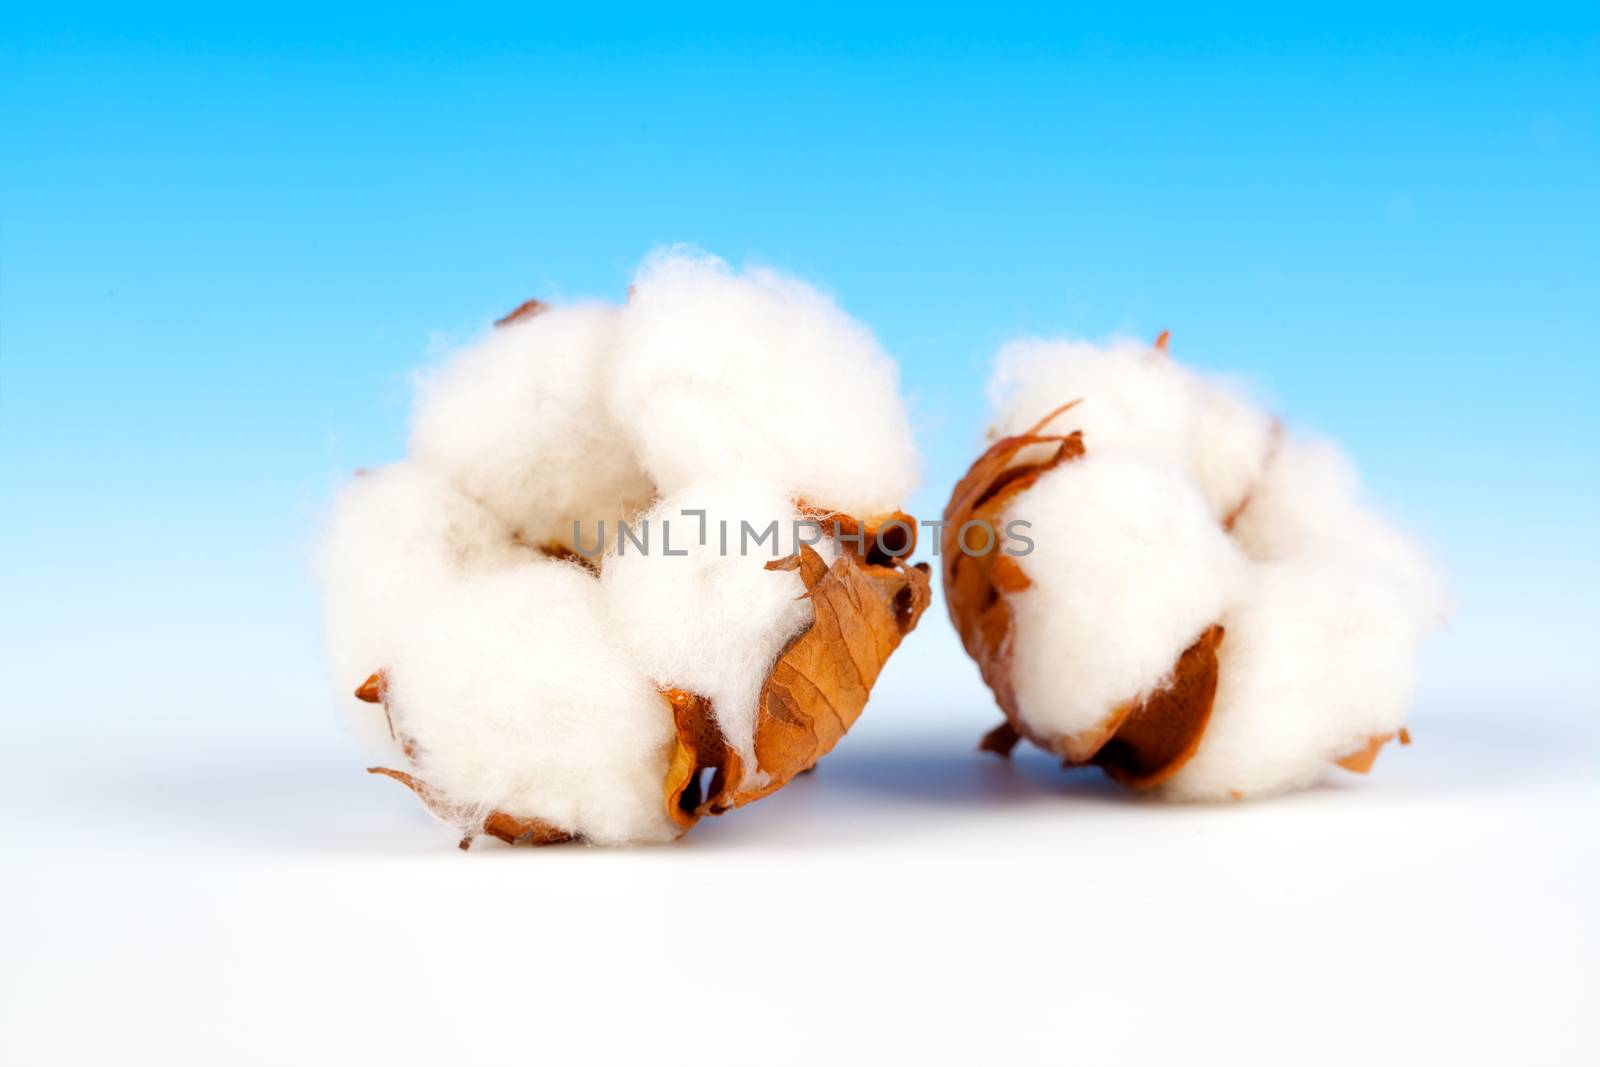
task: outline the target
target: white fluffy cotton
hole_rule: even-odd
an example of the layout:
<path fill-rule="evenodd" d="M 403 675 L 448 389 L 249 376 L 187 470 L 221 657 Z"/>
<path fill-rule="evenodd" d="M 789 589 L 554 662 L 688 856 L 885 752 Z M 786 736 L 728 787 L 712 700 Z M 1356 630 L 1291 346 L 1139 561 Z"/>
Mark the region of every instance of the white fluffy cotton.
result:
<path fill-rule="evenodd" d="M 1047 433 L 1084 432 L 1085 455 L 1048 473 L 1011 503 L 1006 519 L 1029 521 L 1036 550 L 1018 561 L 1033 585 L 1013 594 L 1013 677 L 1022 716 L 1031 728 L 1049 739 L 1089 730 L 1119 705 L 1162 687 L 1181 652 L 1214 622 L 1225 626 L 1213 714 L 1195 756 L 1163 787 L 1171 796 L 1219 800 L 1271 793 L 1307 784 L 1335 760 L 1400 727 L 1410 702 L 1416 646 L 1445 613 L 1444 585 L 1422 552 L 1360 501 L 1355 473 L 1334 446 L 1292 438 L 1236 390 L 1181 368 L 1159 349 L 1127 341 L 1101 347 L 1083 343 L 1028 341 L 1002 351 L 992 391 L 999 412 L 993 435 L 1020 433 L 1067 400 L 1081 403 L 1052 422 Z"/>
<path fill-rule="evenodd" d="M 492 330 L 482 342 L 422 381 L 409 448 L 416 461 L 442 473 L 535 544 L 570 544 L 573 522 L 616 524 L 650 502 L 654 487 L 640 468 L 622 428 L 612 421 L 607 403 L 619 310 L 599 304 L 550 309 Z"/>
<path fill-rule="evenodd" d="M 1180 471 L 1139 457 L 1114 452 L 1061 465 L 1043 476 L 1014 503 L 1007 518 L 1033 522 L 1034 551 L 1018 560 L 1034 584 L 1013 597 L 1013 680 L 1031 726 L 1050 739 L 1091 731 L 1112 709 L 1153 685 L 1238 596 L 1246 578 L 1246 560 L 1215 520 L 1195 484 Z"/>
<path fill-rule="evenodd" d="M 499 327 L 423 380 L 406 461 L 351 482 L 335 503 L 320 555 L 334 685 L 365 734 L 390 744 L 384 711 L 347 695 L 373 672 L 386 673 L 389 720 L 412 746 L 416 775 L 445 800 L 464 830 L 491 810 L 539 820 L 594 843 L 659 840 L 673 833 L 662 793 L 674 724 L 659 688 L 676 687 L 709 696 L 727 737 L 754 771 L 753 734 L 759 688 L 784 646 L 810 623 L 812 608 L 794 571 L 766 571 L 769 559 L 794 552 L 795 501 L 864 515 L 897 507 L 915 475 L 914 453 L 892 366 L 869 333 L 806 284 L 765 271 L 740 275 L 710 257 L 663 253 L 645 263 L 626 305 L 555 308 Z M 722 523 L 763 533 L 775 521 L 778 533 L 745 553 L 719 551 Z M 603 541 L 602 577 L 540 551 L 546 545 L 592 550 Z M 617 537 L 620 520 L 654 541 L 647 556 Z M 707 510 L 707 543 L 700 545 L 698 519 L 679 512 Z M 661 540 L 670 521 L 673 555 Z"/>
<path fill-rule="evenodd" d="M 417 775 L 447 797 L 466 799 L 480 809 L 461 828 L 468 831 L 490 810 L 537 819 L 598 844 L 668 839 L 675 832 L 661 799 L 673 731 L 656 686 L 609 636 L 600 586 L 582 569 L 569 564 L 537 561 L 499 573 L 474 576 L 443 591 L 403 634 L 388 673 L 396 729 L 415 740 Z"/>
<path fill-rule="evenodd" d="M 338 696 L 368 741 L 384 744 L 390 741 L 385 721 L 352 695 L 357 685 L 394 658 L 398 641 L 418 618 L 424 617 L 441 594 L 473 574 L 499 572 L 531 557 L 529 551 L 514 544 L 505 524 L 434 473 L 409 461 L 357 476 L 336 499 L 319 553 L 318 570 L 323 585 L 328 654 Z"/>
<path fill-rule="evenodd" d="M 1404 722 L 1412 691 L 1416 642 L 1421 635 L 1414 601 L 1379 571 L 1329 559 L 1302 558 L 1261 564 L 1252 571 L 1249 589 L 1221 619 L 1227 631 L 1219 656 L 1218 690 L 1211 720 L 1197 753 L 1165 786 L 1173 795 L 1202 799 L 1269 794 L 1312 783 L 1336 759 L 1364 747 L 1369 738 L 1395 732 Z"/>
<path fill-rule="evenodd" d="M 759 688 L 784 646 L 812 621 L 812 609 L 797 571 L 766 570 L 765 563 L 796 552 L 796 530 L 808 537 L 790 500 L 757 482 L 710 479 L 663 498 L 640 525 L 655 539 L 650 557 L 638 553 L 630 540 L 622 540 L 604 562 L 601 581 L 610 618 L 619 639 L 653 679 L 711 698 L 720 727 L 742 755 L 745 768 L 755 769 L 753 743 Z"/>
<path fill-rule="evenodd" d="M 1080 398 L 1084 401 L 1050 423 L 1052 434 L 1082 430 L 1097 451 L 1129 449 L 1186 472 L 1201 490 L 1216 515 L 1225 517 L 1243 498 L 1260 475 L 1275 436 L 1273 420 L 1232 389 L 1202 378 L 1152 346 L 1124 339 L 1103 347 L 1080 341 L 1023 340 L 1001 349 L 989 392 L 997 414 L 993 432 L 997 436 L 1022 433 L 1063 403 Z"/>
<path fill-rule="evenodd" d="M 649 260 L 637 279 L 622 325 L 612 416 L 628 429 L 640 460 L 661 492 L 673 493 L 705 477 L 744 473 L 788 489 L 807 502 L 825 501 L 850 514 L 869 515 L 897 508 L 916 481 L 916 456 L 909 425 L 897 399 L 896 369 L 871 334 L 821 293 L 796 280 L 758 269 L 740 277 L 716 259 L 669 254 Z"/>

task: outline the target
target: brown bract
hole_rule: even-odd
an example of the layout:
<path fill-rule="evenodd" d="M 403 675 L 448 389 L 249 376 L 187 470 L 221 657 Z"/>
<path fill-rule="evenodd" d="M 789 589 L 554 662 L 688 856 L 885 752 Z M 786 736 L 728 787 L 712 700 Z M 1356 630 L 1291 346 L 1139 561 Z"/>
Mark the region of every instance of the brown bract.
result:
<path fill-rule="evenodd" d="M 503 327 L 538 315 L 549 309 L 549 305 L 539 299 L 529 299 L 507 314 L 496 320 L 494 324 L 497 327 Z"/>
<path fill-rule="evenodd" d="M 1222 627 L 1212 627 L 1178 658 L 1169 683 L 1159 690 L 1136 697 L 1115 708 L 1094 730 L 1050 739 L 1031 729 L 1021 714 L 1012 676 L 1013 617 L 1008 595 L 1026 591 L 1032 582 L 1016 558 L 1003 552 L 1005 513 L 1012 501 L 1047 472 L 1086 454 L 1081 432 L 1062 435 L 1044 433 L 1049 424 L 1077 402 L 1061 405 L 1025 433 L 1000 439 L 981 455 L 956 487 L 946 508 L 941 552 L 945 593 L 950 616 L 1007 719 L 983 738 L 979 747 L 1005 757 L 1023 736 L 1061 757 L 1066 765 L 1097 764 L 1116 780 L 1138 787 L 1155 786 L 1175 773 L 1196 749 L 1210 715 L 1217 679 L 1216 649 L 1222 638 Z"/>
<path fill-rule="evenodd" d="M 1411 745 L 1411 736 L 1408 730 L 1402 726 L 1398 731 L 1374 735 L 1358 748 L 1334 760 L 1338 765 L 1352 772 L 1364 774 L 1370 771 L 1382 749 L 1390 741 L 1398 738 L 1401 745 Z"/>
<path fill-rule="evenodd" d="M 916 520 L 901 510 L 859 519 L 842 512 L 813 506 L 802 500 L 797 500 L 794 507 L 801 516 L 814 522 L 829 536 L 835 538 L 841 547 L 855 556 L 858 562 L 883 566 L 910 555 L 916 544 Z"/>
<path fill-rule="evenodd" d="M 903 558 L 915 549 L 915 521 L 900 511 L 865 519 L 797 504 L 803 513 L 849 532 L 866 536 L 860 547 L 848 540 L 831 564 L 807 544 L 795 555 L 770 562 L 767 570 L 797 570 L 814 609 L 813 622 L 778 655 L 760 691 L 753 743 L 755 762 L 750 768 L 722 731 L 709 698 L 674 687 L 664 687 L 660 693 L 672 718 L 675 735 L 663 785 L 663 804 L 681 833 L 705 815 L 725 812 L 774 792 L 797 775 L 812 769 L 856 721 L 886 660 L 921 617 L 931 598 L 928 564 L 909 565 Z M 388 776 L 408 786 L 441 819 L 464 828 L 463 849 L 481 832 L 513 844 L 552 844 L 575 840 L 576 836 L 541 821 L 490 811 L 480 816 L 473 807 L 447 797 L 410 772 L 374 766 L 369 772 Z M 355 691 L 360 699 L 389 708 L 387 675 L 379 670 Z M 402 750 L 415 766 L 418 755 L 413 741 L 401 734 Z M 871 548 L 884 528 L 884 552 Z M 560 559 L 566 554 L 545 549 L 547 555 Z"/>
<path fill-rule="evenodd" d="M 927 607 L 931 593 L 927 564 L 909 565 L 898 559 L 882 565 L 859 561 L 852 552 L 842 552 L 830 565 L 810 546 L 802 545 L 798 554 L 768 563 L 768 570 L 798 570 L 814 609 L 814 621 L 779 654 L 760 691 L 754 737 L 755 766 L 746 771 L 738 754 L 724 738 L 706 698 L 668 691 L 678 734 L 665 786 L 668 811 L 684 830 L 705 814 L 719 814 L 770 794 L 815 765 L 856 721 L 885 662 Z"/>
<path fill-rule="evenodd" d="M 1212 711 L 1218 677 L 1217 650 L 1223 639 L 1224 628 L 1213 625 L 1180 656 L 1169 683 L 1122 710 L 1117 726 L 1089 759 L 1115 780 L 1138 789 L 1160 785 L 1178 771 L 1196 752 Z"/>
<path fill-rule="evenodd" d="M 988 551 L 963 551 L 967 530 L 1003 530 L 1003 514 L 1012 500 L 1045 473 L 1084 454 L 1082 434 L 1054 435 L 1043 433 L 1050 422 L 1075 405 L 1076 401 L 1060 406 L 1025 433 L 997 439 L 972 465 L 955 487 L 944 511 L 940 557 L 947 609 L 969 655 L 974 659 L 1008 721 L 982 739 L 981 748 L 1005 756 L 1023 736 L 1050 750 L 1055 746 L 1030 731 L 1022 719 L 1012 679 L 1012 612 L 1004 594 L 1025 591 L 1031 582 L 1015 558 L 1004 553 L 1000 538 L 982 532 L 979 541 Z M 1040 458 L 1019 461 L 1025 451 Z"/>

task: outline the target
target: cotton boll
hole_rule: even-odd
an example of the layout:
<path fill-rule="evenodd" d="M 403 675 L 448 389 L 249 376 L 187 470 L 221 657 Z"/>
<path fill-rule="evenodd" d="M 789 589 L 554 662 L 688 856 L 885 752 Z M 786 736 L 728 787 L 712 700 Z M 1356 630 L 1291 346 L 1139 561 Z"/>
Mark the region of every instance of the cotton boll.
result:
<path fill-rule="evenodd" d="M 711 476 L 755 476 L 806 502 L 864 516 L 894 509 L 910 491 L 916 478 L 915 450 L 897 392 L 895 368 L 871 335 L 822 294 L 800 282 L 765 270 L 736 275 L 717 259 L 669 254 L 651 258 L 640 272 L 622 320 L 610 408 L 614 421 L 626 428 L 642 464 L 662 492 L 670 494 Z"/>
<path fill-rule="evenodd" d="M 1422 635 L 1406 590 L 1391 583 L 1383 572 L 1345 562 L 1299 559 L 1258 565 L 1253 571 L 1248 593 L 1222 618 L 1226 631 L 1213 713 L 1195 756 L 1166 784 L 1165 790 L 1176 798 L 1214 800 L 1262 796 L 1310 784 L 1322 775 L 1330 763 L 1401 727 L 1411 699 L 1416 649 Z"/>
<path fill-rule="evenodd" d="M 649 504 L 654 489 L 634 458 L 627 436 L 611 421 L 605 402 L 619 311 L 596 304 L 544 310 L 502 325 L 422 384 L 409 447 L 416 461 L 439 471 L 502 518 L 531 543 L 571 545 L 573 522 L 613 524 Z"/>
<path fill-rule="evenodd" d="M 810 288 L 766 274 L 736 277 L 714 261 L 664 257 L 645 270 L 629 308 L 520 309 L 422 386 L 406 464 L 358 481 L 337 503 L 322 559 L 336 687 L 364 723 L 394 751 L 376 771 L 403 783 L 469 841 L 480 833 L 514 843 L 659 841 L 763 796 L 815 765 L 855 721 L 882 666 L 929 603 L 927 571 L 851 554 L 826 562 L 797 531 L 798 511 L 842 511 L 848 528 L 896 506 L 912 475 L 911 446 L 889 364 L 870 336 Z"/>
<path fill-rule="evenodd" d="M 1308 783 L 1334 762 L 1362 771 L 1383 742 L 1397 733 L 1409 703 L 1417 644 L 1445 615 L 1444 583 L 1422 552 L 1359 501 L 1355 475 L 1337 448 L 1296 439 L 1234 389 L 1182 369 L 1153 346 L 1026 342 L 1007 347 L 996 372 L 997 436 L 1014 437 L 1071 400 L 1041 431 L 1057 439 L 1024 447 L 1000 439 L 976 461 L 953 495 L 946 519 L 1006 508 L 1008 517 L 1034 520 L 1032 556 L 945 566 L 946 592 L 954 620 L 1008 719 L 983 744 L 1000 753 L 1025 736 L 1072 763 L 1096 762 L 1117 780 L 1182 798 L 1214 799 L 1268 794 Z"/>
<path fill-rule="evenodd" d="M 635 525 L 648 536 L 648 555 L 624 536 L 603 562 L 600 575 L 608 612 L 616 637 L 657 684 L 685 689 L 710 699 L 719 725 L 748 768 L 755 768 L 753 741 L 760 688 L 782 649 L 811 622 L 812 608 L 797 572 L 765 569 L 767 563 L 795 552 L 797 536 L 815 539 L 814 527 L 797 525 L 798 515 L 789 499 L 754 481 L 713 479 L 691 485 L 662 500 Z"/>
<path fill-rule="evenodd" d="M 1010 504 L 1006 521 L 1027 520 L 1034 550 L 1016 561 L 1033 584 L 1009 598 L 1014 621 L 1012 671 L 1021 712 L 1035 733 L 1051 740 L 1093 730 L 1117 707 L 1162 685 L 1180 654 L 1222 614 L 1244 586 L 1246 561 L 1221 529 L 1195 485 L 1180 472 L 1116 451 L 1088 455 L 1049 471 Z"/>
<path fill-rule="evenodd" d="M 388 663 L 399 636 L 426 614 L 439 591 L 471 574 L 497 569 L 530 558 L 531 553 L 514 545 L 506 525 L 434 473 L 407 461 L 355 478 L 336 498 L 319 553 L 318 570 L 323 585 L 329 662 L 337 692 L 368 741 L 387 744 L 389 737 L 382 717 L 350 695 L 356 686 Z"/>
<path fill-rule="evenodd" d="M 1232 388 L 1201 378 L 1153 346 L 1124 339 L 1103 347 L 1080 341 L 1024 340 L 1007 345 L 999 355 L 989 395 L 998 415 L 991 434 L 996 437 L 1024 433 L 1060 405 L 1076 399 L 1079 403 L 1050 422 L 1047 431 L 1059 434 L 1081 429 L 1093 449 L 1129 450 L 1188 471 L 1201 487 L 1213 511 L 1220 519 L 1238 505 L 1259 475 L 1273 441 L 1273 423 Z M 1024 452 L 1019 460 L 1038 458 Z"/>
<path fill-rule="evenodd" d="M 470 834 L 489 809 L 540 821 L 598 844 L 667 840 L 677 832 L 665 809 L 662 788 L 673 732 L 669 707 L 649 679 L 607 635 L 601 586 L 587 572 L 569 564 L 535 560 L 497 572 L 477 575 L 439 589 L 424 616 L 410 621 L 388 666 L 388 694 L 396 729 L 415 743 L 418 775 L 442 795 L 470 799 L 479 808 L 461 829 Z"/>

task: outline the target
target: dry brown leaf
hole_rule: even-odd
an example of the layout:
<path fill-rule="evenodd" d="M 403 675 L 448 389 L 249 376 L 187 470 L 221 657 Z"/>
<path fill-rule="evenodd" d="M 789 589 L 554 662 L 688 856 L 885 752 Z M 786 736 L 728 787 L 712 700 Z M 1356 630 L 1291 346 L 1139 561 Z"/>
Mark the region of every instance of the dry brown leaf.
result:
<path fill-rule="evenodd" d="M 768 563 L 768 568 L 798 570 L 814 608 L 814 622 L 779 655 L 760 692 L 754 738 L 756 764 L 746 784 L 738 758 L 718 729 L 708 700 L 686 695 L 673 703 L 678 736 L 665 785 L 669 813 L 685 829 L 702 815 L 722 813 L 774 792 L 830 751 L 858 717 L 885 662 L 906 634 L 912 630 L 932 597 L 927 566 L 863 564 L 850 552 L 841 553 L 830 566 L 811 546 L 802 545 L 798 554 Z M 707 783 L 697 793 L 693 783 Z"/>
<path fill-rule="evenodd" d="M 917 541 L 917 524 L 912 516 L 900 510 L 859 519 L 842 512 L 813 506 L 802 500 L 795 500 L 796 509 L 803 517 L 817 522 L 829 536 L 837 536 L 841 547 L 856 556 L 857 561 L 882 566 L 892 565 L 896 559 L 908 557 L 914 552 Z"/>
<path fill-rule="evenodd" d="M 860 565 L 847 553 L 823 570 L 820 557 L 808 546 L 801 546 L 799 557 L 791 557 L 801 574 L 816 613 L 812 624 L 780 655 L 761 691 L 754 743 L 758 770 L 767 776 L 767 784 L 734 794 L 730 805 L 737 806 L 772 792 L 825 755 L 856 721 L 885 662 L 915 625 L 932 598 L 927 567 Z"/>
<path fill-rule="evenodd" d="M 1081 434 L 1046 435 L 1042 432 L 1049 422 L 1074 405 L 1070 403 L 1056 409 L 1025 433 L 996 440 L 974 463 L 955 488 L 944 513 L 941 549 L 942 571 L 947 608 L 969 655 L 974 659 L 1014 731 L 1048 748 L 1048 744 L 1031 735 L 1021 720 L 1011 679 L 1010 608 L 1001 590 L 1018 591 L 1027 587 L 1028 578 L 1014 558 L 997 551 L 972 556 L 962 551 L 959 540 L 964 523 L 987 522 L 993 530 L 1002 528 L 1001 517 L 1012 499 L 1049 470 L 1084 453 Z M 1043 459 L 1033 462 L 1017 462 L 1018 455 L 1028 448 L 1054 445 Z M 987 750 L 1007 754 L 1016 741 L 999 748 L 998 736 L 994 745 L 986 743 Z"/>
<path fill-rule="evenodd" d="M 984 737 L 979 748 L 1007 757 L 1021 736 L 1062 757 L 1066 765 L 1096 764 L 1117 780 L 1142 789 L 1169 779 L 1193 754 L 1211 714 L 1217 679 L 1216 648 L 1222 638 L 1222 628 L 1214 625 L 1180 656 L 1167 687 L 1121 704 L 1091 731 L 1049 739 L 1032 730 L 1021 717 L 1012 677 L 1012 614 L 1006 595 L 1026 590 L 1031 582 L 1021 565 L 994 545 L 984 554 L 967 554 L 959 540 L 963 524 L 978 520 L 999 531 L 1008 505 L 1046 472 L 1085 453 L 1082 434 L 1048 435 L 1043 432 L 1051 421 L 1073 406 L 1073 402 L 1056 409 L 1025 433 L 996 441 L 972 466 L 955 488 L 945 511 L 942 552 L 946 600 L 950 615 L 1007 720 Z M 1037 460 L 1018 459 L 1025 449 L 1054 442 L 1055 448 Z M 1166 334 L 1155 345 L 1164 352 Z"/>
<path fill-rule="evenodd" d="M 720 811 L 716 806 L 732 782 L 740 780 L 743 770 L 742 760 L 737 751 L 728 744 L 715 718 L 712 702 L 707 698 L 678 689 L 666 689 L 663 694 L 672 710 L 676 739 L 664 785 L 668 813 L 682 831 L 692 827 L 702 814 Z"/>
<path fill-rule="evenodd" d="M 1219 625 L 1211 627 L 1179 657 L 1171 682 L 1137 702 L 1092 759 L 1114 780 L 1136 788 L 1152 788 L 1170 778 L 1195 754 L 1213 709 L 1218 677 L 1217 649 L 1223 639 L 1224 629 Z"/>

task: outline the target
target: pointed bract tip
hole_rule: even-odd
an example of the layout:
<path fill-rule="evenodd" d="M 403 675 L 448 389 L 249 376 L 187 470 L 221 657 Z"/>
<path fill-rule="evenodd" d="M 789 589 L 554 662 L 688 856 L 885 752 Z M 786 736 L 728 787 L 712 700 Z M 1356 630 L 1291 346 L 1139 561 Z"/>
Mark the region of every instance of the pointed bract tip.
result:
<path fill-rule="evenodd" d="M 354 696 L 367 703 L 381 703 L 384 698 L 386 683 L 384 672 L 380 671 L 369 676 L 354 692 Z"/>
<path fill-rule="evenodd" d="M 547 310 L 549 305 L 537 299 L 529 299 L 507 314 L 496 320 L 494 324 L 497 328 L 507 326 L 527 318 L 533 317 Z"/>

